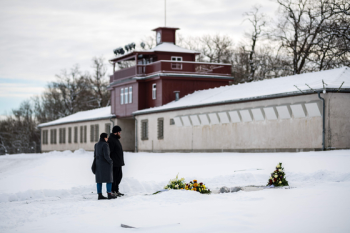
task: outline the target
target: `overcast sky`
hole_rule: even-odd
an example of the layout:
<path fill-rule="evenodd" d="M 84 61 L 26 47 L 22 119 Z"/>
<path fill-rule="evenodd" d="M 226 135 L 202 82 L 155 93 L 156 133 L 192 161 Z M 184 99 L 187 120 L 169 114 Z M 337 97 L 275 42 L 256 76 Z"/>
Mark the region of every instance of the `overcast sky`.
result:
<path fill-rule="evenodd" d="M 40 95 L 49 81 L 55 80 L 55 74 L 59 74 L 62 69 L 68 69 L 76 64 L 80 65 L 81 70 L 85 71 L 90 69 L 92 57 L 101 56 L 107 59 L 113 58 L 113 49 L 131 42 L 139 43 L 146 36 L 150 35 L 155 36 L 151 30 L 160 26 L 164 26 L 164 0 L 61 0 L 57 1 L 43 0 L 0 0 L 0 115 L 11 113 L 11 109 L 18 108 L 21 101 L 35 95 Z M 243 13 L 249 11 L 254 4 L 260 4 L 265 13 L 273 17 L 278 7 L 274 1 L 266 0 L 167 0 L 167 26 L 180 28 L 179 32 L 183 37 L 218 33 L 232 37 L 236 44 L 244 35 L 244 31 L 249 29 L 249 24 L 243 21 Z M 111 67 L 108 73 L 111 74 Z"/>

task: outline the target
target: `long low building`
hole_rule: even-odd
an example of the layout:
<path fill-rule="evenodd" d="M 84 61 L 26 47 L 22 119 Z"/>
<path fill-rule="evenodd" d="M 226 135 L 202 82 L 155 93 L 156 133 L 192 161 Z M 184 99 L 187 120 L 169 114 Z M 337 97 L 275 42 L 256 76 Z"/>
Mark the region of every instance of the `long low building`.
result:
<path fill-rule="evenodd" d="M 77 113 L 48 123 L 40 124 L 42 140 L 41 151 L 64 150 L 75 150 L 81 148 L 91 151 L 98 140 L 99 134 L 103 132 L 109 133 L 114 125 L 119 125 L 123 129 L 121 142 L 125 151 L 168 152 L 241 152 L 308 151 L 327 149 L 350 149 L 350 70 L 347 66 L 331 70 L 297 75 L 236 85 L 231 85 L 199 91 L 187 95 L 180 99 L 161 106 L 133 112 L 134 117 L 121 118 L 112 113 L 111 106 Z"/>
<path fill-rule="evenodd" d="M 111 114 L 111 106 L 105 107 L 86 111 L 82 111 L 50 122 L 41 124 L 38 126 L 41 130 L 41 148 L 42 152 L 57 150 L 57 151 L 72 150 L 76 150 L 81 148 L 85 150 L 91 151 L 94 149 L 94 145 L 99 139 L 99 135 L 104 132 L 109 134 L 114 125 L 118 125 L 123 128 L 121 142 L 125 151 L 134 151 L 134 130 L 128 130 L 128 128 L 134 128 L 134 120 L 120 120 L 116 119 L 115 115 Z"/>
<path fill-rule="evenodd" d="M 136 136 L 136 151 L 167 152 L 177 151 L 188 152 L 222 152 L 229 151 L 246 152 L 291 151 L 309 151 L 327 149 L 341 149 L 350 148 L 350 70 L 346 67 L 331 70 L 297 75 L 242 84 L 197 91 L 178 100 L 162 106 L 134 112 L 137 127 Z"/>

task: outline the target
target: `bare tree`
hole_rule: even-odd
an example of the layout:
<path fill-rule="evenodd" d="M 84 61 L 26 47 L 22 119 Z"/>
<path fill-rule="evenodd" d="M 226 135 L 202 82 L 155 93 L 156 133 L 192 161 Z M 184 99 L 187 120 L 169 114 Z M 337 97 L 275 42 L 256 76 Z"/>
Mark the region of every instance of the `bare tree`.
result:
<path fill-rule="evenodd" d="M 106 106 L 109 102 L 110 97 L 110 93 L 107 89 L 107 87 L 109 83 L 106 77 L 107 68 L 103 57 L 95 57 L 92 59 L 93 63 L 93 67 L 92 65 L 93 70 L 94 70 L 92 74 L 87 76 L 89 81 L 91 92 L 92 90 L 91 100 L 89 101 L 96 101 L 97 105 L 97 107 Z"/>
<path fill-rule="evenodd" d="M 294 74 L 299 74 L 308 71 L 317 70 L 314 61 L 317 56 L 312 57 L 319 52 L 317 46 L 322 40 L 322 33 L 326 27 L 325 26 L 333 21 L 338 14 L 346 14 L 347 9 L 346 4 L 339 4 L 339 10 L 337 10 L 338 3 L 345 2 L 341 0 L 276 0 L 280 7 L 280 14 L 279 22 L 270 34 L 272 38 L 279 42 L 282 49 L 292 57 L 293 71 Z M 346 8 L 342 8 L 343 5 Z"/>
<path fill-rule="evenodd" d="M 208 60 L 209 62 L 224 63 L 229 63 L 231 59 L 233 52 L 233 47 L 232 49 L 233 44 L 232 39 L 225 35 L 223 36 L 222 36 L 218 34 L 214 35 L 206 35 L 199 37 L 195 39 L 199 42 L 196 50 L 200 52 L 201 54 L 199 58 L 200 61 Z"/>
<path fill-rule="evenodd" d="M 258 62 L 255 55 L 255 52 L 258 39 L 262 36 L 264 28 L 266 27 L 266 18 L 265 14 L 259 12 L 259 11 L 261 7 L 261 6 L 257 5 L 253 6 L 251 11 L 244 13 L 245 19 L 245 21 L 249 21 L 251 23 L 252 29 L 252 30 L 245 35 L 249 37 L 251 41 L 250 45 L 251 49 L 249 52 L 249 59 L 250 71 L 249 76 L 247 81 L 250 81 L 254 80 L 255 73 L 257 68 Z"/>

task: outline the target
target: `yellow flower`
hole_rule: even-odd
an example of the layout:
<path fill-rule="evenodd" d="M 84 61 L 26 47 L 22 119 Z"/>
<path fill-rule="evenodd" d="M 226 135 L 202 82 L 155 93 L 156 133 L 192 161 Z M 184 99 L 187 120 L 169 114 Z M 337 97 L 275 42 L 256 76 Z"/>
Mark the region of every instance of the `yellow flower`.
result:
<path fill-rule="evenodd" d="M 193 191 L 196 191 L 196 188 L 193 188 Z"/>
<path fill-rule="evenodd" d="M 196 183 L 194 183 L 193 186 L 196 187 L 199 185 Z"/>
<path fill-rule="evenodd" d="M 203 188 L 206 189 L 206 187 L 207 186 L 203 185 Z"/>

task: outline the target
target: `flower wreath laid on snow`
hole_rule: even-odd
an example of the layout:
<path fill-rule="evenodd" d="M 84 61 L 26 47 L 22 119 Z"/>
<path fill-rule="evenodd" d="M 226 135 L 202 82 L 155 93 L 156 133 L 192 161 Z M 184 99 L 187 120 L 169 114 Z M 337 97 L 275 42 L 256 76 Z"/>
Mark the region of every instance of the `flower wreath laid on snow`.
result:
<path fill-rule="evenodd" d="M 178 174 L 175 179 L 169 181 L 168 185 L 167 185 L 163 188 L 168 190 L 173 189 L 179 189 L 192 191 L 196 191 L 203 194 L 210 194 L 211 192 L 209 188 L 208 190 L 204 183 L 198 183 L 197 180 L 190 181 L 189 183 L 185 183 L 185 179 L 184 178 L 178 179 Z M 160 192 L 156 192 L 155 194 L 158 193 Z"/>
<path fill-rule="evenodd" d="M 267 186 L 287 186 L 289 185 L 287 180 L 286 179 L 284 169 L 282 166 L 282 163 L 280 163 L 276 166 L 276 170 L 272 173 L 271 172 L 271 177 L 269 179 Z"/>

